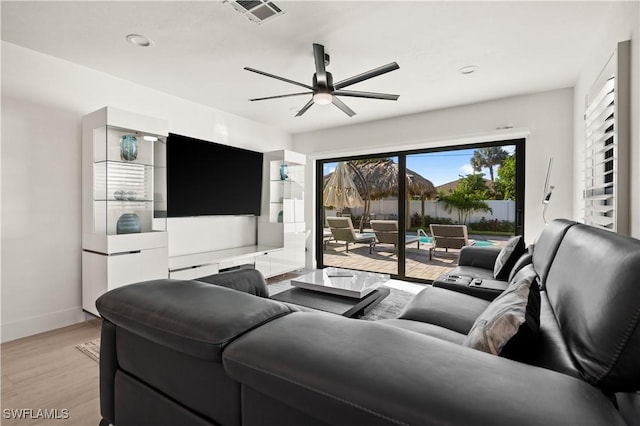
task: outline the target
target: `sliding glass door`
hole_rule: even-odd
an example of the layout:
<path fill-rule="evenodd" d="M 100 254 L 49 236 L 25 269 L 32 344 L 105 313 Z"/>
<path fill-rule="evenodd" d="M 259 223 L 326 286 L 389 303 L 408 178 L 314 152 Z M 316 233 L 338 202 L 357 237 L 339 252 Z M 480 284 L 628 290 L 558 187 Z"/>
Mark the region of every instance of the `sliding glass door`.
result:
<path fill-rule="evenodd" d="M 522 234 L 524 195 L 524 139 L 455 147 L 394 153 L 377 156 L 342 158 L 319 161 L 317 194 L 319 207 L 317 225 L 319 238 L 317 242 L 317 262 L 320 267 L 330 266 L 387 273 L 402 279 L 428 282 L 456 267 L 460 248 L 466 245 L 487 246 L 500 246 L 513 234 Z"/>
<path fill-rule="evenodd" d="M 323 265 L 398 275 L 397 255 L 395 256 L 393 240 L 398 238 L 398 230 L 382 233 L 378 224 L 396 223 L 398 215 L 398 156 L 341 159 L 337 161 L 326 161 L 322 163 L 322 193 L 319 200 L 323 239 L 321 261 Z M 383 244 L 381 240 L 389 241 Z"/>
<path fill-rule="evenodd" d="M 517 204 L 518 194 L 516 183 L 516 144 L 505 144 L 501 145 L 485 146 L 452 150 L 414 153 L 406 156 L 407 169 L 427 177 L 434 187 L 434 191 L 429 193 L 411 192 L 407 214 L 410 219 L 406 234 L 415 236 L 425 249 L 407 249 L 405 257 L 405 277 L 432 280 L 456 266 L 460 249 L 464 246 L 501 246 L 516 233 Z"/>

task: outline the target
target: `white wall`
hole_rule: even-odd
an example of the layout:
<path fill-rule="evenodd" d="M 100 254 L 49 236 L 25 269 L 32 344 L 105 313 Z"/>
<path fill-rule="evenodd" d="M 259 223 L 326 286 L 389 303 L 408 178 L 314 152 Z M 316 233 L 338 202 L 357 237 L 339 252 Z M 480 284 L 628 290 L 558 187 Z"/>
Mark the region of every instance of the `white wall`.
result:
<path fill-rule="evenodd" d="M 487 220 L 494 220 L 514 222 L 516 214 L 515 201 L 511 200 L 484 200 L 492 211 L 490 212 L 475 212 L 470 215 L 468 219 L 468 223 L 478 222 L 483 218 Z M 434 218 L 447 218 L 457 222 L 458 218 L 458 213 L 455 209 L 448 213 L 445 209 L 443 203 L 433 200 L 425 200 L 424 203 L 420 200 L 410 200 L 408 208 L 408 215 L 412 216 L 415 214 L 421 215 L 424 205 L 424 215 Z M 397 217 L 398 207 L 398 200 L 395 198 L 385 198 L 370 201 L 369 211 L 371 215 L 371 219 L 386 219 L 391 215 Z M 364 207 L 351 208 L 351 216 L 362 216 Z M 336 216 L 336 210 L 325 208 L 325 217 Z M 355 222 L 353 226 L 358 226 Z"/>
<path fill-rule="evenodd" d="M 2 241 L 1 302 L 2 342 L 67 325 L 84 320 L 81 304 L 81 119 L 83 115 L 107 105 L 168 120 L 171 132 L 259 151 L 291 149 L 291 136 L 277 129 L 138 85 L 127 81 L 2 41 Z M 219 218 L 197 218 L 206 231 L 197 234 L 194 247 L 218 247 L 225 235 L 255 241 L 255 229 L 243 220 L 226 220 Z M 182 253 L 188 250 L 185 242 L 192 236 L 189 220 L 172 220 L 169 226 L 172 242 L 171 250 Z"/>
<path fill-rule="evenodd" d="M 612 4 L 611 15 L 605 29 L 598 32 L 598 43 L 592 47 L 590 59 L 583 68 L 574 89 L 574 100 L 575 104 L 574 119 L 574 168 L 576 172 L 574 179 L 574 215 L 577 219 L 582 217 L 582 193 L 584 186 L 582 181 L 581 166 L 584 159 L 584 142 L 585 134 L 583 118 L 586 94 L 616 48 L 618 42 L 627 40 L 631 40 L 631 182 L 630 190 L 631 204 L 631 235 L 640 239 L 640 58 L 640 2 L 621 2 Z"/>
<path fill-rule="evenodd" d="M 544 225 L 541 200 L 549 157 L 553 156 L 555 167 L 552 174 L 552 182 L 556 188 L 546 218 L 573 217 L 573 90 L 569 88 L 496 100 L 332 129 L 293 135 L 293 150 L 307 154 L 310 159 L 307 182 L 314 181 L 313 160 L 348 155 L 376 153 L 397 150 L 426 148 L 526 136 L 525 217 L 525 240 L 530 244 Z M 310 215 L 315 212 L 315 203 L 312 196 L 307 198 L 307 210 Z M 314 249 L 310 247 L 307 265 L 315 265 Z M 495 130 L 506 125 L 514 126 L 514 130 Z M 306 188 L 307 194 L 315 194 L 310 183 Z M 312 216 L 308 216 L 307 223 L 311 226 L 315 223 Z"/>

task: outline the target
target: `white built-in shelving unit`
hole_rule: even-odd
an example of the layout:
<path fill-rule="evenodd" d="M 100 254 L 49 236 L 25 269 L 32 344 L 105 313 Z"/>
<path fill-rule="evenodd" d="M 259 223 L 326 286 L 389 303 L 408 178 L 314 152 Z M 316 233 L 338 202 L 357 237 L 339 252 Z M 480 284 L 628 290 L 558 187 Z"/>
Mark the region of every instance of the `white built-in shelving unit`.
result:
<path fill-rule="evenodd" d="M 108 290 L 136 282 L 167 277 L 167 261 L 168 257 L 166 223 L 166 138 L 168 134 L 168 125 L 166 121 L 109 107 L 105 107 L 85 116 L 82 121 L 82 291 L 83 310 L 98 316 L 95 306 L 96 299 Z"/>
<path fill-rule="evenodd" d="M 98 316 L 95 306 L 96 299 L 105 292 L 127 284 L 160 278 L 195 279 L 238 267 L 249 265 L 258 269 L 266 278 L 303 268 L 305 264 L 304 179 L 306 159 L 304 155 L 284 150 L 266 153 L 264 159 L 261 215 L 256 220 L 256 244 L 213 251 L 191 253 L 169 257 L 166 212 L 166 139 L 168 135 L 167 121 L 106 107 L 84 117 L 82 122 L 83 166 L 82 193 L 83 225 L 82 248 L 83 310 Z"/>

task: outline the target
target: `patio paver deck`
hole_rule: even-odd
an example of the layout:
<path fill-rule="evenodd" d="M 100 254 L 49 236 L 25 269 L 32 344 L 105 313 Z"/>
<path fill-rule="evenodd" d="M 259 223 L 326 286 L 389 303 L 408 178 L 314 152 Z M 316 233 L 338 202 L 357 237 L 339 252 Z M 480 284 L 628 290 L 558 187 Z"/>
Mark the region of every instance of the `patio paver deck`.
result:
<path fill-rule="evenodd" d="M 368 245 L 360 244 L 350 244 L 349 252 L 346 252 L 344 243 L 338 243 L 332 241 L 327 244 L 323 260 L 325 266 L 329 266 L 391 274 L 397 274 L 398 270 L 397 255 L 393 253 L 393 246 L 386 244 L 378 244 L 370 255 Z M 439 250 L 432 260 L 429 260 L 429 250 L 430 244 L 420 244 L 420 249 L 416 248 L 415 244 L 406 245 L 406 258 L 405 273 L 406 277 L 432 280 L 456 267 L 459 250 L 450 250 L 446 252 Z M 499 245 L 503 242 L 504 238 L 490 239 Z"/>

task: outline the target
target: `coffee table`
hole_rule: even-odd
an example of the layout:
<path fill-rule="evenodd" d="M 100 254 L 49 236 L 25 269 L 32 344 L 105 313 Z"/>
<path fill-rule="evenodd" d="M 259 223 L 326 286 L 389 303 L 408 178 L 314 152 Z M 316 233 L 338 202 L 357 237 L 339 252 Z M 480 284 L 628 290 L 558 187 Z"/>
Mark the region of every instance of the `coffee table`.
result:
<path fill-rule="evenodd" d="M 391 279 L 389 275 L 360 271 L 349 270 L 337 268 L 327 268 L 314 271 L 291 280 L 292 288 L 270 297 L 273 299 L 340 315 L 352 318 L 365 315 L 390 294 L 389 288 L 382 286 Z"/>

